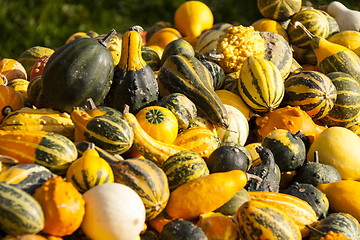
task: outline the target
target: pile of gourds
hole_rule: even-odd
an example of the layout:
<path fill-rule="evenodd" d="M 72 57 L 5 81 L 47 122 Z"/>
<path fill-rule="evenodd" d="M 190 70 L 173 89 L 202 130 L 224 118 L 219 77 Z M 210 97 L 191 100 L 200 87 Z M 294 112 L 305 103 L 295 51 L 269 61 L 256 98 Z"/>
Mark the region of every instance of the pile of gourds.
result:
<path fill-rule="evenodd" d="M 360 117 L 360 12 L 348 9 L 337 1 L 320 8 L 307 5 L 300 0 L 257 0 L 258 7 L 263 17 L 250 26 L 216 23 L 209 7 L 200 1 L 186 1 L 174 12 L 174 22 L 157 22 L 147 30 L 135 25 L 121 35 L 112 29 L 108 34 L 76 32 L 57 50 L 35 45 L 16 59 L 3 58 L 0 64 L 0 236 L 7 240 L 18 239 L 105 239 L 109 240 L 164 239 L 360 239 Z"/>

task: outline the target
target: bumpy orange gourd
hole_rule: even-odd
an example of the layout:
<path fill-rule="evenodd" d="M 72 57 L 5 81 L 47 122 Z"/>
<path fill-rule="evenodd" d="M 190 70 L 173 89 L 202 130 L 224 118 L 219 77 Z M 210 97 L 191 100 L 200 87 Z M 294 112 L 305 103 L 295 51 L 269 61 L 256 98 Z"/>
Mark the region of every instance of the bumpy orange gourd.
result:
<path fill-rule="evenodd" d="M 199 37 L 203 31 L 210 29 L 213 26 L 214 20 L 213 14 L 210 8 L 204 3 L 200 1 L 187 1 L 180 5 L 177 9 L 174 16 L 174 20 L 175 26 L 180 32 L 183 36 L 188 37 Z"/>
<path fill-rule="evenodd" d="M 72 234 L 80 227 L 85 213 L 85 202 L 80 194 L 73 185 L 72 183 L 64 181 L 61 176 L 57 176 L 44 183 L 40 188 L 36 189 L 33 196 L 40 204 L 44 213 L 45 219 L 45 225 L 42 232 L 57 236 L 63 236 Z"/>
<path fill-rule="evenodd" d="M 27 74 L 25 69 L 21 63 L 16 60 L 12 59 L 4 58 L 0 61 L 0 79 L 2 79 L 2 81 L 6 83 L 11 81 L 11 80 L 20 78 L 21 79 L 27 79 Z"/>

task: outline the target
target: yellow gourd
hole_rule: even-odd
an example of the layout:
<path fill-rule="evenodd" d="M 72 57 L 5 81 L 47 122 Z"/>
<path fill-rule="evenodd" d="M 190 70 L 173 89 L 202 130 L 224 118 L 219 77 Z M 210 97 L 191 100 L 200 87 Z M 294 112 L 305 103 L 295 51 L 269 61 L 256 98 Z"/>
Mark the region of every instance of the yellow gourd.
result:
<path fill-rule="evenodd" d="M 345 31 L 339 32 L 333 35 L 327 39 L 329 41 L 346 47 L 353 51 L 359 56 L 360 56 L 360 32 L 351 30 L 347 30 Z"/>
<path fill-rule="evenodd" d="M 224 105 L 225 104 L 235 107 L 243 113 L 247 120 L 249 120 L 252 115 L 252 112 L 248 105 L 247 105 L 241 97 L 241 96 L 232 92 L 228 90 L 222 89 L 218 89 L 220 90 L 216 90 L 215 92 L 218 96 Z"/>
<path fill-rule="evenodd" d="M 255 30 L 263 32 L 273 32 L 278 34 L 282 36 L 287 41 L 289 41 L 288 35 L 286 31 L 279 22 L 276 21 L 268 18 L 263 18 L 254 22 L 251 26 L 253 26 Z"/>

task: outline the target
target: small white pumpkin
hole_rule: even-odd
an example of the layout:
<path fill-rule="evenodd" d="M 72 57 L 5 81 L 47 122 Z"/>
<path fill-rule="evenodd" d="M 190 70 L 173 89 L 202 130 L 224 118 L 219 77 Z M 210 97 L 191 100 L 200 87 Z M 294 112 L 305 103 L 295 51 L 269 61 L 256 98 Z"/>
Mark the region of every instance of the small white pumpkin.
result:
<path fill-rule="evenodd" d="M 236 108 L 227 104 L 224 104 L 225 109 L 226 108 L 228 116 L 229 122 L 229 126 L 227 129 L 221 128 L 223 127 L 216 126 L 216 130 L 218 138 L 220 139 L 222 143 L 225 142 L 233 142 L 241 144 L 243 146 L 245 144 L 249 134 L 249 126 L 248 122 L 246 118 L 242 112 Z"/>
<path fill-rule="evenodd" d="M 85 201 L 85 215 L 81 227 L 85 234 L 90 238 L 94 240 L 101 240 L 105 239 L 110 240 L 132 240 L 137 239 L 144 227 L 145 219 L 145 208 L 141 199 L 137 193 L 129 187 L 119 183 L 106 183 L 92 188 L 84 193 L 83 197 Z"/>

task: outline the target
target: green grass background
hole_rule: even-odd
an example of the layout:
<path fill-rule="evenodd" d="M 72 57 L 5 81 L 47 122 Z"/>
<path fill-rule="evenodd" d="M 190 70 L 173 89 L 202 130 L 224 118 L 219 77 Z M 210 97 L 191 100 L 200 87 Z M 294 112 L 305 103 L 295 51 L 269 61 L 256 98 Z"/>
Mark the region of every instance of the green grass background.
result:
<path fill-rule="evenodd" d="M 22 52 L 33 46 L 44 46 L 54 49 L 64 44 L 68 37 L 74 33 L 80 31 L 86 32 L 90 31 L 94 31 L 100 34 L 109 32 L 113 27 L 118 33 L 123 33 L 130 27 L 134 25 L 141 25 L 145 30 L 158 21 L 167 21 L 173 23 L 174 14 L 178 6 L 182 4 L 185 0 L 151 0 L 147 1 L 141 0 L 91 0 L 91 1 L 79 0 L 0 0 L 0 58 L 12 58 L 16 59 L 20 56 Z M 236 23 L 247 26 L 262 17 L 257 7 L 256 0 L 204 0 L 203 2 L 207 4 L 213 12 L 215 23 L 221 22 Z M 349 8 L 358 10 L 360 3 L 356 0 L 339 0 Z M 327 4 L 331 1 L 319 0 L 311 0 L 314 6 Z"/>

